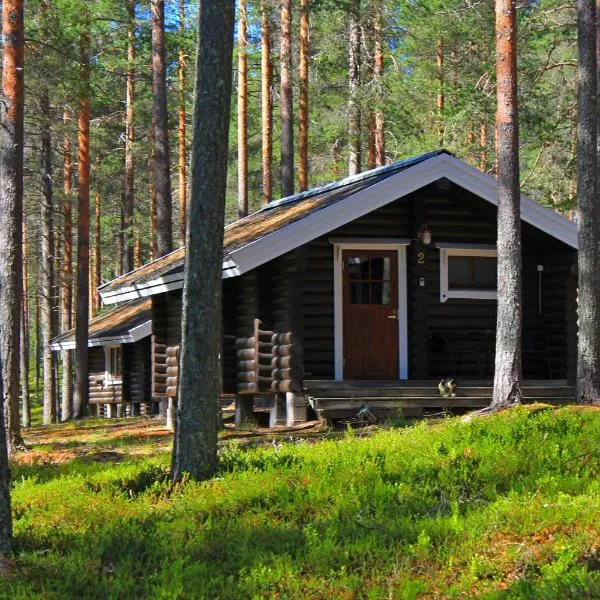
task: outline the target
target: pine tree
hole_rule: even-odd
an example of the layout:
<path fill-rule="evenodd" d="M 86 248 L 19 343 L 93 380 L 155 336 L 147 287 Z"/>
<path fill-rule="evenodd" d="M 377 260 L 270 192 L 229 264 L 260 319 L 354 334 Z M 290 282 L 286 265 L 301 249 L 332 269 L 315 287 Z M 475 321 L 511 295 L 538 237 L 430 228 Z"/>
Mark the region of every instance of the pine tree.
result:
<path fill-rule="evenodd" d="M 281 0 L 280 29 L 280 67 L 281 89 L 280 95 L 281 129 L 281 194 L 284 198 L 294 194 L 294 150 L 292 64 L 292 0 Z"/>
<path fill-rule="evenodd" d="M 0 235 L 0 356 L 4 388 L 3 398 L 8 449 L 9 453 L 21 444 L 19 410 L 19 384 L 21 300 L 22 292 L 22 226 L 23 204 L 23 129 L 24 86 L 23 69 L 24 38 L 23 5 L 22 0 L 7 0 L 2 4 L 3 44 L 3 69 L 2 74 L 3 108 L 1 115 L 0 152 L 0 213 L 2 220 Z M 0 456 L 0 470 L 4 468 Z M 0 549 L 2 544 L 2 536 L 0 532 Z M 0 505 L 0 524 L 2 516 Z"/>
<path fill-rule="evenodd" d="M 164 0 L 151 0 L 152 18 L 152 70 L 153 92 L 154 161 L 154 185 L 156 197 L 157 232 L 157 250 L 159 257 L 173 250 L 172 229 L 172 217 L 170 167 L 168 131 L 168 112 L 166 78 L 166 58 L 164 16 Z"/>
<path fill-rule="evenodd" d="M 579 286 L 578 321 L 579 326 L 576 399 L 579 404 L 600 404 L 600 231 L 598 227 L 600 220 L 600 207 L 597 170 L 598 166 L 597 149 L 598 140 L 597 121 L 597 88 L 596 7 L 595 0 L 578 0 L 578 48 L 579 52 L 578 79 L 577 171 L 578 259 Z"/>
<path fill-rule="evenodd" d="M 355 175 L 361 171 L 361 112 L 359 99 L 361 58 L 361 47 L 360 0 L 351 0 L 349 11 L 349 64 L 348 71 L 349 85 L 348 108 L 348 132 L 349 140 L 348 175 Z"/>
<path fill-rule="evenodd" d="M 238 120 L 237 124 L 238 134 L 238 218 L 244 218 L 248 213 L 248 95 L 248 71 L 247 42 L 247 27 L 246 0 L 239 0 L 238 5 L 239 18 L 238 23 L 238 87 L 237 110 Z"/>
<path fill-rule="evenodd" d="M 305 191 L 308 187 L 308 148 L 309 108 L 309 15 L 308 0 L 301 0 L 300 31 L 300 51 L 299 84 L 299 106 L 300 110 L 299 119 L 299 152 L 298 175 L 298 185 L 299 191 Z"/>
<path fill-rule="evenodd" d="M 221 323 L 222 252 L 228 153 L 228 137 L 230 112 L 234 10 L 234 1 L 203 0 L 200 4 L 192 153 L 192 190 L 186 246 L 186 262 L 183 297 L 181 372 L 172 467 L 173 480 L 179 480 L 187 473 L 196 480 L 212 476 L 216 469 L 217 431 L 217 399 L 219 395 L 219 354 L 221 346 L 220 329 L 215 323 Z"/>
<path fill-rule="evenodd" d="M 521 402 L 522 277 L 520 199 L 518 145 L 517 66 L 517 29 L 515 0 L 496 0 L 497 91 L 496 127 L 498 134 L 498 207 L 497 252 L 498 272 L 496 346 L 494 386 L 491 410 L 498 410 L 511 407 Z"/>
<path fill-rule="evenodd" d="M 262 204 L 266 206 L 272 199 L 272 139 L 273 133 L 272 84 L 271 35 L 271 22 L 266 0 L 260 0 L 261 22 L 261 120 L 262 128 L 261 151 L 262 179 Z"/>

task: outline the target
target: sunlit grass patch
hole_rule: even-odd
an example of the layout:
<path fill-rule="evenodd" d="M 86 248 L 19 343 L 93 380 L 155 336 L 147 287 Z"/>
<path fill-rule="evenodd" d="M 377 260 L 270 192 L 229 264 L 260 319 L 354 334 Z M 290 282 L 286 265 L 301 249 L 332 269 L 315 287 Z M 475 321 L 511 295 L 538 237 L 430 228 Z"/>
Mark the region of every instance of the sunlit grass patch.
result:
<path fill-rule="evenodd" d="M 212 481 L 171 486 L 168 477 L 170 454 L 167 445 L 148 455 L 131 454 L 125 427 L 96 424 L 87 431 L 98 452 L 55 464 L 17 464 L 13 488 L 18 566 L 0 587 L 0 597 L 21 598 L 340 598 L 488 597 L 493 598 L 600 598 L 600 482 L 600 410 L 524 408 L 467 423 L 454 419 L 371 432 L 366 438 L 351 431 L 338 440 L 272 440 L 251 449 L 238 442 L 226 442 L 220 453 L 218 474 Z M 132 423 L 130 433 L 135 439 L 145 425 Z M 85 425 L 76 440 L 85 445 Z M 103 445 L 113 437 L 124 446 Z M 103 459 L 102 452 L 116 453 Z"/>

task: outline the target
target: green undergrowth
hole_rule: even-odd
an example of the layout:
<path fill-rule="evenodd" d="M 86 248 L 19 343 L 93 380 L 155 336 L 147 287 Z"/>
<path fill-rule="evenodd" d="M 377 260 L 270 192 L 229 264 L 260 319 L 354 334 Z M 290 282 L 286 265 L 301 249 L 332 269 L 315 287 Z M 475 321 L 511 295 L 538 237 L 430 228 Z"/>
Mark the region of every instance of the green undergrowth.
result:
<path fill-rule="evenodd" d="M 13 599 L 112 598 L 406 598 L 430 597 L 537 598 L 600 598 L 600 411 L 527 407 L 466 423 L 456 419 L 379 431 L 365 438 L 350 431 L 342 440 L 278 443 L 247 449 L 231 442 L 221 451 L 218 476 L 205 483 L 187 482 L 174 488 L 168 483 L 169 454 L 126 459 L 117 464 L 75 460 L 57 470 L 42 466 L 14 468 L 13 500 L 17 554 L 14 568 L 0 583 L 0 597 Z"/>

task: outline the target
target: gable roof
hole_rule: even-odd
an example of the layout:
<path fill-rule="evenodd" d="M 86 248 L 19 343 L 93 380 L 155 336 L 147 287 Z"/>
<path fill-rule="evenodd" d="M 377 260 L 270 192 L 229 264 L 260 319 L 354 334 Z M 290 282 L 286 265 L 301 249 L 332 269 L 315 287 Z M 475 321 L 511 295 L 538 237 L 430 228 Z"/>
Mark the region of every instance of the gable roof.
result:
<path fill-rule="evenodd" d="M 127 343 L 132 343 L 151 335 L 151 299 L 143 298 L 128 302 L 106 313 L 94 318 L 89 322 L 88 347 Z M 66 350 L 75 348 L 75 328 L 54 337 L 50 343 L 50 349 L 55 350 Z"/>
<path fill-rule="evenodd" d="M 368 213 L 443 178 L 452 182 L 492 204 L 497 206 L 497 183 L 495 179 L 466 164 L 446 151 L 441 150 L 411 158 L 318 188 L 273 202 L 256 212 L 225 227 L 224 238 L 223 278 L 238 276 Z M 99 289 L 103 302 L 107 304 L 182 288 L 185 249 L 181 248 L 106 284 Z M 573 248 L 577 248 L 577 227 L 563 216 L 522 195 L 521 200 L 521 216 L 523 220 Z"/>

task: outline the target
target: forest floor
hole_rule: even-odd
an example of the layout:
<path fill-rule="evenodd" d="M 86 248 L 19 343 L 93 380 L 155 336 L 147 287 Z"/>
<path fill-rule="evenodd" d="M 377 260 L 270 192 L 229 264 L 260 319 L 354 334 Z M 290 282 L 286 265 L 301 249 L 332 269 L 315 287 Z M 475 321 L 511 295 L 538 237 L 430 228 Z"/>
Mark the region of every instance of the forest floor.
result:
<path fill-rule="evenodd" d="M 208 482 L 170 485 L 168 474 L 172 437 L 160 419 L 88 420 L 48 427 L 34 427 L 26 433 L 27 451 L 17 454 L 12 465 L 16 557 L 0 577 L 0 598 L 295 598 L 600 598 L 600 410 L 575 407 L 557 408 L 537 404 L 467 422 L 458 418 L 332 432 L 315 423 L 303 429 L 221 434 L 218 475 Z"/>

